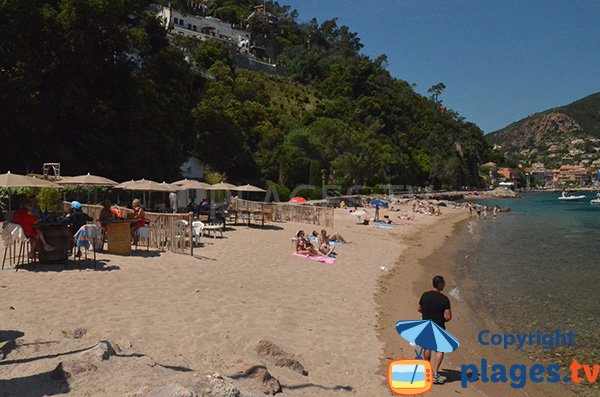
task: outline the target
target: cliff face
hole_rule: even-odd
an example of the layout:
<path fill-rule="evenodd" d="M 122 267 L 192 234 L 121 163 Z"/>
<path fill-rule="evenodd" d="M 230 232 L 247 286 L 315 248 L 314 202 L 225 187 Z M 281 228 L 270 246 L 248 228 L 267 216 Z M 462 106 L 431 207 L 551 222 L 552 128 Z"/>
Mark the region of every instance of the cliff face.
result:
<path fill-rule="evenodd" d="M 563 107 L 557 108 L 534 114 L 486 136 L 489 143 L 496 145 L 509 156 L 525 163 L 540 162 L 555 166 L 583 162 L 590 163 L 600 158 L 600 92 Z"/>

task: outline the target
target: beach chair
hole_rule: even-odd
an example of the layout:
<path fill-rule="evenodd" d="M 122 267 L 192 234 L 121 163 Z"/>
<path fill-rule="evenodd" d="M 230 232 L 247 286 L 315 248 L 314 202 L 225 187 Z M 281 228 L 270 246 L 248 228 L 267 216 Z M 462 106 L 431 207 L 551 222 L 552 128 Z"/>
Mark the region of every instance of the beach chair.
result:
<path fill-rule="evenodd" d="M 180 219 L 175 222 L 175 238 L 176 248 L 179 249 L 184 250 L 186 246 L 186 239 L 188 234 L 189 224 L 187 220 Z"/>
<path fill-rule="evenodd" d="M 11 266 L 14 266 L 15 270 L 18 270 L 19 264 L 32 263 L 29 254 L 31 247 L 29 238 L 26 237 L 23 229 L 20 225 L 12 223 L 8 223 L 2 228 L 1 237 L 5 248 L 2 265 L 2 269 L 4 269 L 8 253 L 9 262 Z"/>
<path fill-rule="evenodd" d="M 135 250 L 137 251 L 140 240 L 144 241 L 146 245 L 147 251 L 149 251 L 151 230 L 149 226 L 144 226 L 139 228 L 135 231 L 136 235 L 135 242 Z"/>
<path fill-rule="evenodd" d="M 192 228 L 194 244 L 199 246 L 203 231 L 203 230 L 205 226 L 203 222 L 199 221 L 196 221 L 192 222 Z"/>
<path fill-rule="evenodd" d="M 80 254 L 82 248 L 86 254 L 83 255 L 83 260 L 87 260 L 88 256 L 88 252 L 91 247 L 93 254 L 93 260 L 94 268 L 97 269 L 96 250 L 98 241 L 102 239 L 102 233 L 98 227 L 94 224 L 89 223 L 80 227 L 80 228 L 74 236 L 75 240 L 75 247 Z M 74 257 L 80 261 L 82 260 L 82 254 L 78 255 Z"/>

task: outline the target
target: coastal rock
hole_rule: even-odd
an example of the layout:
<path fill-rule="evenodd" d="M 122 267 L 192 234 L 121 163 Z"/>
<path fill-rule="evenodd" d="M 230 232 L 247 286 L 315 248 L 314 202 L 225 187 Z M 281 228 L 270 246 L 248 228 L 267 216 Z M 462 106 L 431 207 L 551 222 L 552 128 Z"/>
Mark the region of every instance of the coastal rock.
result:
<path fill-rule="evenodd" d="M 148 397 L 198 397 L 198 394 L 192 390 L 189 389 L 178 384 L 173 383 L 157 389 L 155 389 L 145 396 Z"/>
<path fill-rule="evenodd" d="M 95 346 L 81 353 L 80 356 L 86 358 L 93 360 L 99 361 L 108 360 L 110 356 L 116 355 L 116 353 L 110 342 L 104 340 L 101 341 Z"/>
<path fill-rule="evenodd" d="M 65 380 L 70 378 L 75 375 L 88 372 L 92 372 L 97 370 L 97 366 L 90 361 L 86 359 L 71 359 L 60 362 L 50 375 L 52 379 L 59 380 Z"/>
<path fill-rule="evenodd" d="M 288 368 L 307 377 L 308 373 L 300 362 L 296 359 L 294 355 L 285 351 L 276 345 L 269 341 L 264 340 L 260 340 L 256 347 L 256 351 L 261 358 L 268 360 L 278 367 L 283 367 Z"/>
<path fill-rule="evenodd" d="M 240 397 L 240 392 L 233 384 L 230 380 L 217 373 L 205 375 L 195 386 L 194 390 L 199 393 L 199 397 Z"/>

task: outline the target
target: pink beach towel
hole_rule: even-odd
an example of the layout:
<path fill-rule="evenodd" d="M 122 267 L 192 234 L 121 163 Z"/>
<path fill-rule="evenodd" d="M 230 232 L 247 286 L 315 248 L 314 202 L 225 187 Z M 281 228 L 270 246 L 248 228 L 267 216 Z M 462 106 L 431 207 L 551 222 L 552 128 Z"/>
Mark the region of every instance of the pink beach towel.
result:
<path fill-rule="evenodd" d="M 328 264 L 334 264 L 335 262 L 335 258 L 319 256 L 315 256 L 303 255 L 296 252 L 295 252 L 291 255 L 296 256 L 302 258 L 309 259 L 320 262 Z"/>

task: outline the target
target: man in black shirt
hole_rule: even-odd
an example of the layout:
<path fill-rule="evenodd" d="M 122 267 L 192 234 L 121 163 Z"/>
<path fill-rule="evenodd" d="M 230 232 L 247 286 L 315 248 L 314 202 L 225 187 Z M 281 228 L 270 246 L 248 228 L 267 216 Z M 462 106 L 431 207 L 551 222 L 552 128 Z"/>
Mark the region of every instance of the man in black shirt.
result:
<path fill-rule="evenodd" d="M 433 279 L 433 290 L 424 292 L 420 298 L 418 310 L 422 315 L 422 320 L 431 320 L 445 330 L 445 323 L 451 320 L 452 316 L 449 298 L 442 293 L 445 286 L 445 279 L 441 276 L 435 276 Z M 424 350 L 424 359 L 431 361 L 434 373 L 434 384 L 444 384 L 445 378 L 438 374 L 439 369 L 444 356 L 444 352 L 435 352 L 435 357 L 432 361 L 432 352 L 428 350 Z"/>

